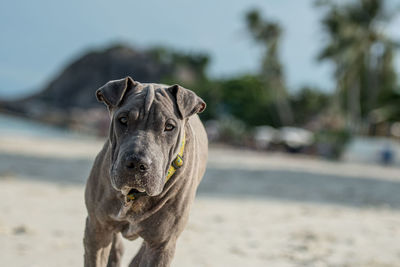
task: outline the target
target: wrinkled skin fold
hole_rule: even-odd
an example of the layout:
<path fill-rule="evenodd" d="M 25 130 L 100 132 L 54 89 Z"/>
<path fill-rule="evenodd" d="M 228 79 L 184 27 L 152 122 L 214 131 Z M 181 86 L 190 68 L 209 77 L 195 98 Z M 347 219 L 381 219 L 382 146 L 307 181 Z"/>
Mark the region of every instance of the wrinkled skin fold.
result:
<path fill-rule="evenodd" d="M 85 266 L 120 266 L 123 250 L 121 236 L 130 240 L 140 237 L 144 240 L 141 247 L 129 266 L 170 266 L 175 250 L 176 243 L 187 222 L 190 208 L 198 186 L 205 171 L 207 158 L 207 138 L 204 128 L 196 114 L 204 110 L 205 102 L 191 91 L 176 85 L 170 86 L 139 83 L 128 77 L 120 80 L 110 81 L 96 92 L 97 99 L 105 103 L 110 113 L 111 121 L 108 138 L 95 160 L 86 185 L 85 200 L 88 213 L 84 237 L 85 254 L 84 258 Z M 183 154 L 184 165 L 166 182 L 166 172 L 178 153 L 184 135 L 185 143 Z M 139 197 L 132 201 L 126 201 L 128 192 L 137 192 Z"/>

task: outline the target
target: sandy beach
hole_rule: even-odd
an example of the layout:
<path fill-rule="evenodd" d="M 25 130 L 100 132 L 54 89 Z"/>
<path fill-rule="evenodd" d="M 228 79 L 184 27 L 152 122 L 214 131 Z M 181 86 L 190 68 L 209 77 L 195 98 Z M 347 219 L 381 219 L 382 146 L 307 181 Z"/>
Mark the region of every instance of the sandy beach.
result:
<path fill-rule="evenodd" d="M 220 146 L 211 146 L 207 173 L 198 191 L 188 226 L 178 241 L 176 255 L 172 266 L 379 266 L 400 266 L 400 169 L 326 161 L 310 158 L 239 150 Z M 86 213 L 83 200 L 84 184 L 94 158 L 103 141 L 89 138 L 51 137 L 2 134 L 0 140 L 0 250 L 1 266 L 83 266 L 82 238 Z M 126 251 L 123 261 L 125 267 L 141 243 L 137 241 L 124 243 Z"/>

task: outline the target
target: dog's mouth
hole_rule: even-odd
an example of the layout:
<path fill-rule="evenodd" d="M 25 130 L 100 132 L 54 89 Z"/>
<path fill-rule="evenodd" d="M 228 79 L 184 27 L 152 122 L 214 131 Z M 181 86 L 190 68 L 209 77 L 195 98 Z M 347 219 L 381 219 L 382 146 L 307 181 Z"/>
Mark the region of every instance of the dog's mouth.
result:
<path fill-rule="evenodd" d="M 143 196 L 147 196 L 147 193 L 144 191 L 139 191 L 138 189 L 132 188 L 126 195 L 126 202 L 128 202 L 138 199 L 138 198 Z"/>

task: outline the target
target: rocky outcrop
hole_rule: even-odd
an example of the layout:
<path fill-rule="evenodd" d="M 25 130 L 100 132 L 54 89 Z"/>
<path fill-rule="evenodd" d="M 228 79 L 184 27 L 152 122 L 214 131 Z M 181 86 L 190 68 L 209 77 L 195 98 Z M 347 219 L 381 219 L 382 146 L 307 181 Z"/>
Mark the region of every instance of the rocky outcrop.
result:
<path fill-rule="evenodd" d="M 158 61 L 149 52 L 136 51 L 126 46 L 118 46 L 114 46 L 103 51 L 98 51 L 90 52 L 73 62 L 54 79 L 48 85 L 43 91 L 22 101 L 23 102 L 34 102 L 38 105 L 43 104 L 48 107 L 64 110 L 68 110 L 72 108 L 89 108 L 99 106 L 94 95 L 95 90 L 110 80 L 117 79 L 130 75 L 136 80 L 143 82 L 159 82 L 164 77 L 172 74 L 172 70 L 169 66 Z"/>
<path fill-rule="evenodd" d="M 27 98 L 9 102 L 0 102 L 0 111 L 7 112 L 63 126 L 82 128 L 86 123 L 102 117 L 101 112 L 105 112 L 102 104 L 98 103 L 95 96 L 95 91 L 109 80 L 119 79 L 129 75 L 139 82 L 160 82 L 164 77 L 173 80 L 195 79 L 198 71 L 195 64 L 182 63 L 182 58 L 192 59 L 190 55 L 181 57 L 177 60 L 170 59 L 178 54 L 171 53 L 166 55 L 165 50 L 158 50 L 138 51 L 123 45 L 116 45 L 104 50 L 90 52 L 77 59 L 68 66 L 57 76 L 40 92 Z M 99 127 L 89 123 L 88 127 Z M 99 125 L 108 125 L 100 121 Z M 169 60 L 165 60 L 165 55 L 169 58 Z"/>

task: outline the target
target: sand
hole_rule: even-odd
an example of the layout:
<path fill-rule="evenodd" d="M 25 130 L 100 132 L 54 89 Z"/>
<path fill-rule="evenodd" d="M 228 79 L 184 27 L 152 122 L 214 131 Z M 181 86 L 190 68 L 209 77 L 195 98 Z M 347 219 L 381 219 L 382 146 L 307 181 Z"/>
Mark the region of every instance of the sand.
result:
<path fill-rule="evenodd" d="M 176 255 L 172 266 L 400 266 L 400 169 L 324 161 L 311 158 L 239 150 L 218 146 L 211 146 L 208 171 L 199 189 L 187 228 L 178 241 Z M 83 200 L 84 183 L 92 161 L 102 144 L 101 140 L 74 138 L 48 138 L 4 135 L 0 137 L 0 266 L 82 266 L 83 260 L 82 238 L 86 213 Z M 122 263 L 125 267 L 141 243 L 137 240 L 133 242 L 125 241 L 126 253 Z"/>

